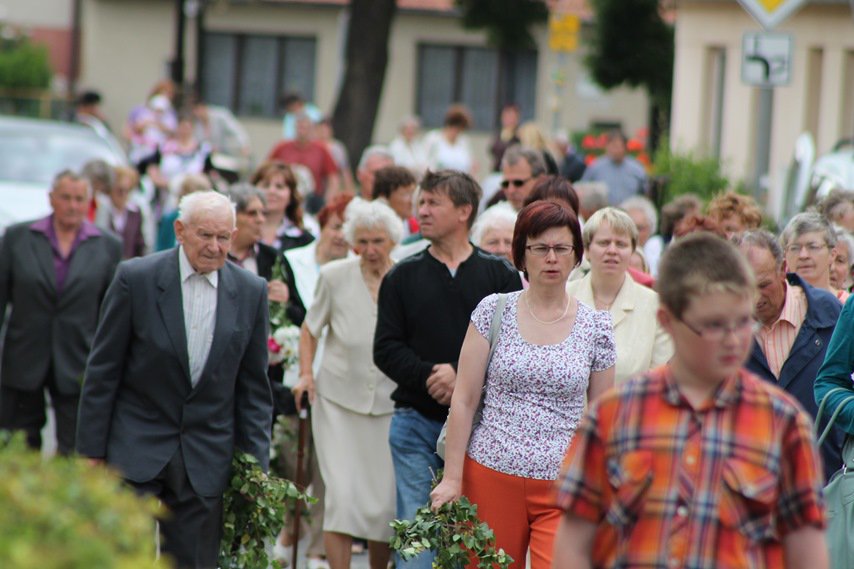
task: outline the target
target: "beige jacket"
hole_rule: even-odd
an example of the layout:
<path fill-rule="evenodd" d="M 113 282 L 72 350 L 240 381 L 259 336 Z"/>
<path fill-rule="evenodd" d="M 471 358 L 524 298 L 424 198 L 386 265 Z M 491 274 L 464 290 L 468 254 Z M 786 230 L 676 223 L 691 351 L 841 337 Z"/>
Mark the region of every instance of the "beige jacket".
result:
<path fill-rule="evenodd" d="M 659 326 L 656 314 L 659 305 L 658 296 L 656 292 L 636 282 L 627 274 L 623 285 L 609 311 L 612 316 L 617 353 L 615 380 L 618 384 L 631 377 L 667 362 L 674 355 L 670 336 Z M 592 277 L 590 273 L 579 279 L 567 283 L 567 291 L 579 301 L 595 308 L 592 286 Z"/>
<path fill-rule="evenodd" d="M 324 328 L 327 328 L 325 347 L 316 381 L 316 390 L 319 395 L 353 412 L 372 415 L 384 415 L 393 413 L 393 403 L 390 397 L 396 385 L 375 366 L 373 360 L 373 341 L 377 315 L 377 308 L 363 279 L 359 257 L 332 261 L 321 267 L 313 302 L 306 315 L 305 323 L 314 338 L 320 338 Z"/>

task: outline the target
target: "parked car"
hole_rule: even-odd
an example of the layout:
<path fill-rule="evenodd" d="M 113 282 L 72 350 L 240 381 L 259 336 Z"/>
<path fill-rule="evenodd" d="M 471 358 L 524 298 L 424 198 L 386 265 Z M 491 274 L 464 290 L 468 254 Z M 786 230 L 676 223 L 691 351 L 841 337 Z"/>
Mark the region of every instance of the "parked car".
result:
<path fill-rule="evenodd" d="M 101 159 L 113 165 L 123 165 L 128 163 L 125 153 L 115 139 L 102 137 L 89 127 L 71 123 L 5 116 L 0 116 L 0 231 L 10 224 L 47 215 L 50 211 L 48 195 L 54 175 L 65 169 L 79 171 L 86 162 L 95 159 Z"/>

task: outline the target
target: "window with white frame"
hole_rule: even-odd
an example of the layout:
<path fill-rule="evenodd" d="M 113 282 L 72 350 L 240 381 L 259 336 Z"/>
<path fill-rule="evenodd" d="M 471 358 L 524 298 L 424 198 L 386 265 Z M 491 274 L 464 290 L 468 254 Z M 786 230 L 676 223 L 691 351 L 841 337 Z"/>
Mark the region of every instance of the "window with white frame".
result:
<path fill-rule="evenodd" d="M 533 119 L 535 112 L 537 69 L 537 52 L 532 50 L 505 52 L 490 48 L 454 45 L 420 44 L 418 50 L 418 61 L 416 103 L 417 112 L 426 127 L 437 127 L 442 125 L 445 113 L 449 105 L 456 102 L 465 104 L 472 114 L 475 130 L 492 130 L 497 126 L 500 109 L 505 103 L 516 103 L 520 108 L 523 121 Z"/>
<path fill-rule="evenodd" d="M 316 39 L 309 37 L 282 36 L 213 32 L 205 32 L 203 36 L 200 81 L 202 97 L 209 103 L 228 107 L 238 115 L 268 117 L 279 116 L 282 112 L 278 102 L 283 92 L 296 91 L 309 101 L 314 99 Z"/>

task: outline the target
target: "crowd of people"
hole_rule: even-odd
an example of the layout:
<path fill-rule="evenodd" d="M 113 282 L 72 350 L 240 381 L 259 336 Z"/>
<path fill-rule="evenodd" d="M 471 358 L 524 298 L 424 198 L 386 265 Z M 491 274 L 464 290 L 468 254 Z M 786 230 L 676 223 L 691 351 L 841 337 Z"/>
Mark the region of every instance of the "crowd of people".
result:
<path fill-rule="evenodd" d="M 552 144 L 533 123 L 519 124 L 520 109 L 506 106 L 488 158 L 495 172 L 478 183 L 479 163 L 465 134 L 472 117 L 462 105 L 449 108 L 442 127 L 422 137 L 417 117 L 406 117 L 392 143 L 368 147 L 350 176 L 350 159 L 317 109 L 294 93 L 287 96 L 282 139 L 242 182 L 212 162 L 216 151 L 244 155 L 249 142 L 212 107 L 196 101 L 190 114 L 175 111 L 169 83 L 163 83 L 130 116 L 125 131 L 135 169 L 90 162 L 81 173 L 59 172 L 50 193 L 51 216 L 8 228 L 0 249 L 0 308 L 7 317 L 0 389 L 0 427 L 25 431 L 30 445 L 39 447 L 47 390 L 58 421 L 59 449 L 113 464 L 138 491 L 157 495 L 175 514 L 161 526 L 164 550 L 183 567 L 214 567 L 222 497 L 233 447 L 252 453 L 266 467 L 274 420 L 295 423 L 305 394 L 311 410 L 311 457 L 303 476 L 319 500 L 309 516 L 309 567 L 349 568 L 355 539 L 366 540 L 372 569 L 388 567 L 392 519 L 411 519 L 425 503 L 437 508 L 465 494 L 518 567 L 624 566 L 783 566 L 826 566 L 820 485 L 840 467 L 845 432 L 854 432 L 854 411 L 846 408 L 831 436 L 817 450 L 810 431 L 822 395 L 839 385 L 854 393 L 850 295 L 854 254 L 854 193 L 838 189 L 773 234 L 753 198 L 728 190 L 705 204 L 696 195 L 682 195 L 659 209 L 646 195 L 646 171 L 627 154 L 626 136 L 609 132 L 605 153 L 589 165 Z M 284 304 L 288 320 L 300 329 L 298 365 L 267 363 L 270 304 Z M 428 569 L 433 560 L 429 551 L 397 567 Z M 294 478 L 295 457 L 285 451 L 282 469 Z M 285 558 L 290 536 L 283 530 L 275 551 Z M 834 392 L 830 408 L 845 396 Z"/>

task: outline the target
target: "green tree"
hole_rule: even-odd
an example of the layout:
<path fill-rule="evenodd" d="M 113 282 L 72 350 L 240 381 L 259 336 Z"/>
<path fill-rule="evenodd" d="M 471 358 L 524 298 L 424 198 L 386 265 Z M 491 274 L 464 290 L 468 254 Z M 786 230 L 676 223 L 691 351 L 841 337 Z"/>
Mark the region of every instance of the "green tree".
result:
<path fill-rule="evenodd" d="M 463 26 L 469 29 L 484 29 L 487 35 L 488 43 L 498 49 L 510 51 L 535 47 L 536 43 L 531 33 L 532 26 L 547 21 L 549 13 L 546 4 L 541 0 L 457 0 L 457 5 L 461 11 Z"/>
<path fill-rule="evenodd" d="M 396 9 L 396 0 L 350 0 L 346 43 L 344 76 L 332 117 L 333 130 L 347 149 L 353 164 L 357 163 L 363 151 L 371 142 L 379 103 L 382 94 L 388 59 L 388 41 Z"/>
<path fill-rule="evenodd" d="M 659 133 L 666 131 L 669 118 L 673 76 L 674 46 L 674 28 L 663 20 L 659 0 L 590 0 L 595 15 L 588 53 L 585 62 L 596 82 L 607 90 L 624 84 L 633 87 L 640 87 L 646 90 L 651 100 L 651 135 L 654 145 Z"/>
<path fill-rule="evenodd" d="M 21 89 L 43 89 L 48 87 L 51 79 L 51 72 L 47 50 L 44 46 L 32 44 L 25 38 L 8 41 L 0 41 L 0 88 Z"/>

